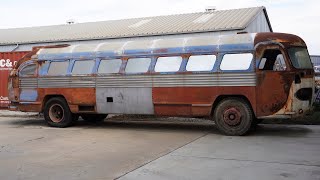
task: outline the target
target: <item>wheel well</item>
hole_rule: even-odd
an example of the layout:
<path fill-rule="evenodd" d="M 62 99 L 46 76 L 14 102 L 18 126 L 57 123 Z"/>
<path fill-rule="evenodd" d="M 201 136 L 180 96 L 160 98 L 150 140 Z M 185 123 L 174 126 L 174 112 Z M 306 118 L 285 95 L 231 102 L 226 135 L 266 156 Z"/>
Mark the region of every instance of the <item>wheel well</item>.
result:
<path fill-rule="evenodd" d="M 254 111 L 250 102 L 246 96 L 242 95 L 222 95 L 218 96 L 213 104 L 211 113 L 211 117 L 213 114 L 215 109 L 219 103 L 225 99 L 230 98 L 238 98 L 244 100 L 250 107 L 253 113 L 253 116 L 256 117 L 255 115 L 255 111 Z"/>
<path fill-rule="evenodd" d="M 46 95 L 43 100 L 42 103 L 41 111 L 42 113 L 46 104 L 51 98 L 60 97 L 66 100 L 64 96 L 60 95 Z"/>

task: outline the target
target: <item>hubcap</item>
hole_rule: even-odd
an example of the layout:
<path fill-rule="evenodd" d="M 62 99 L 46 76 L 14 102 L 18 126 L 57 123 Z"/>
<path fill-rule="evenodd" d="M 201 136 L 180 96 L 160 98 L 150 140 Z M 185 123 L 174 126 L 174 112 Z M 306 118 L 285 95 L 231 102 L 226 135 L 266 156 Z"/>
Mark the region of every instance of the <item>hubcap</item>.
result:
<path fill-rule="evenodd" d="M 223 118 L 225 123 L 231 126 L 235 126 L 239 124 L 240 124 L 241 120 L 241 112 L 237 109 L 233 107 L 226 109 L 223 114 Z"/>
<path fill-rule="evenodd" d="M 50 119 L 54 122 L 58 122 L 57 123 L 62 121 L 64 117 L 64 111 L 61 105 L 57 104 L 55 104 L 51 106 L 49 110 L 49 115 Z"/>

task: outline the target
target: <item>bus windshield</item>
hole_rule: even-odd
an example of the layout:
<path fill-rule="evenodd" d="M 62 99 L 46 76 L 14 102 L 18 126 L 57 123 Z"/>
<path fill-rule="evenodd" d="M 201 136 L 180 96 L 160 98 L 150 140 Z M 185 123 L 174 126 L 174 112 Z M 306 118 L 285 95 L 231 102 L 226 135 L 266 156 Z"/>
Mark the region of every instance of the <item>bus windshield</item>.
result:
<path fill-rule="evenodd" d="M 310 57 L 306 48 L 302 47 L 295 47 L 288 49 L 288 52 L 291 60 L 294 67 L 298 69 L 313 69 L 313 65 L 312 65 Z"/>

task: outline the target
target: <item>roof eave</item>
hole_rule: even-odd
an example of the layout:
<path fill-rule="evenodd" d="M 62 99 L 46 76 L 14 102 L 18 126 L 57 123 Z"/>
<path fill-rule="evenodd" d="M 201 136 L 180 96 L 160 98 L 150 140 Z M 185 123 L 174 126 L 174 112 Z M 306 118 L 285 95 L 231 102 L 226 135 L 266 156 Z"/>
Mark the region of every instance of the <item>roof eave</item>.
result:
<path fill-rule="evenodd" d="M 245 26 L 244 28 L 238 27 L 234 27 L 236 28 L 224 29 L 219 29 L 204 31 L 201 30 L 197 31 L 180 32 L 172 33 L 152 34 L 126 36 L 110 37 L 105 37 L 93 38 L 95 37 L 88 39 L 89 38 L 77 39 L 70 39 L 52 40 L 36 41 L 16 42 L 4 43 L 0 43 L 0 46 L 4 46 L 17 45 L 35 44 L 44 43 L 61 43 L 79 41 L 85 41 L 100 40 L 119 39 L 129 38 L 142 37 L 154 37 L 170 35 L 179 35 L 183 34 L 184 35 L 188 34 L 203 33 L 223 32 L 230 31 L 238 31 L 245 30 Z"/>

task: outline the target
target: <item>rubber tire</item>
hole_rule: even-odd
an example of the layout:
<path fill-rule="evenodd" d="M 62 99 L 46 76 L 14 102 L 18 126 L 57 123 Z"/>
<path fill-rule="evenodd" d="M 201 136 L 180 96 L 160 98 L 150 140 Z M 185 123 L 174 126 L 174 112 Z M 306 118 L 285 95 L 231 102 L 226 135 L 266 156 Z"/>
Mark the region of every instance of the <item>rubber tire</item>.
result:
<path fill-rule="evenodd" d="M 58 97 L 54 97 L 47 101 L 47 104 L 46 102 L 43 114 L 44 112 L 44 118 L 48 125 L 54 127 L 63 128 L 68 127 L 73 125 L 75 121 L 75 115 L 71 112 L 67 103 L 64 98 Z M 55 104 L 58 104 L 63 108 L 64 112 L 64 116 L 62 120 L 63 121 L 57 122 L 52 121 L 49 115 L 49 111 L 51 106 Z"/>
<path fill-rule="evenodd" d="M 77 122 L 80 116 L 79 114 L 73 114 L 73 121 L 74 123 Z"/>
<path fill-rule="evenodd" d="M 96 122 L 100 122 L 104 121 L 104 120 L 107 116 L 107 114 L 82 114 L 81 116 L 85 121 L 94 123 Z"/>
<path fill-rule="evenodd" d="M 216 107 L 214 111 L 214 115 L 213 117 L 216 125 L 219 131 L 223 134 L 230 136 L 239 136 L 244 135 L 249 132 L 250 129 L 254 118 L 253 113 L 250 107 L 247 102 L 240 98 L 228 98 L 226 99 L 221 101 Z M 223 119 L 223 112 L 225 108 L 229 108 L 230 107 L 236 107 L 240 112 L 242 117 L 241 120 L 240 124 L 235 126 L 231 126 L 225 123 Z"/>

